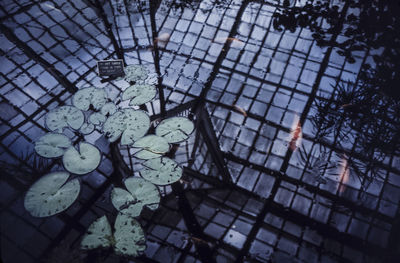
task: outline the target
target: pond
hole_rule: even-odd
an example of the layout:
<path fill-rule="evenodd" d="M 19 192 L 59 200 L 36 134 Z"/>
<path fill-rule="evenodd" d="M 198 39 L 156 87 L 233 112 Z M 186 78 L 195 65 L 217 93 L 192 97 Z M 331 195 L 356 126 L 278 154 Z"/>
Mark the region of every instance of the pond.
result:
<path fill-rule="evenodd" d="M 219 0 L 174 1 L 168 0 L 87 0 L 49 1 L 3 0 L 0 4 L 0 142 L 1 258 L 4 263 L 131 262 L 395 262 L 400 262 L 400 89 L 400 49 L 400 5 L 391 1 Z"/>

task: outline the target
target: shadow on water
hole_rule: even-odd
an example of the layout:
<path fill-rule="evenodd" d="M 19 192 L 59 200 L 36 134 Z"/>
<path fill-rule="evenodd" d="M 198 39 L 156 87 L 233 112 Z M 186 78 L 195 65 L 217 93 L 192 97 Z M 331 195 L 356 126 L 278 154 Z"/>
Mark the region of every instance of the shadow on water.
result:
<path fill-rule="evenodd" d="M 348 142 L 355 142 L 356 146 L 355 152 L 364 160 L 360 161 L 355 158 L 346 158 L 360 180 L 365 179 L 364 187 L 368 185 L 373 178 L 381 176 L 379 168 L 390 155 L 399 154 L 400 144 L 400 84 L 400 19 L 397 14 L 400 10 L 400 3 L 396 1 L 338 1 L 336 6 L 327 1 L 307 1 L 306 5 L 296 6 L 291 2 L 285 0 L 275 14 L 273 23 L 275 30 L 281 31 L 286 30 L 293 32 L 300 28 L 307 28 L 312 32 L 312 36 L 320 47 L 333 47 L 339 55 L 344 57 L 348 63 L 353 64 L 360 60 L 359 55 L 366 54 L 370 57 L 362 66 L 357 81 L 340 82 L 333 86 L 334 92 L 330 97 L 317 99 L 316 104 L 317 114 L 313 117 L 312 122 L 318 131 L 317 140 L 323 140 L 327 135 L 337 139 L 338 149 L 343 149 Z M 350 5 L 344 17 L 343 26 L 337 27 L 342 11 L 341 6 L 345 4 Z M 342 37 L 335 40 L 330 39 L 332 34 L 338 34 Z"/>

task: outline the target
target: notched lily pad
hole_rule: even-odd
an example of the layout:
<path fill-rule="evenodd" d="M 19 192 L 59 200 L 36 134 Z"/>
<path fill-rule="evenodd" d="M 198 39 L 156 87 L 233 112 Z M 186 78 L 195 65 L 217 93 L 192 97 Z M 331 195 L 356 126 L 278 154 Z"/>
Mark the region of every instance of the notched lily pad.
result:
<path fill-rule="evenodd" d="M 84 88 L 77 91 L 74 95 L 72 99 L 72 104 L 77 108 L 81 110 L 85 111 L 89 110 L 91 104 L 95 110 L 99 110 L 106 104 L 107 100 L 107 94 L 105 90 L 97 88 L 91 87 L 88 88 Z"/>
<path fill-rule="evenodd" d="M 83 112 L 75 107 L 71 106 L 61 106 L 51 111 L 46 115 L 45 120 L 46 125 L 49 130 L 61 133 L 65 127 L 70 127 L 75 130 L 77 130 L 83 125 L 84 121 L 84 116 Z"/>
<path fill-rule="evenodd" d="M 125 180 L 125 185 L 128 191 L 121 188 L 116 187 L 112 190 L 111 197 L 112 203 L 116 209 L 120 211 L 125 214 L 135 217 L 139 216 L 144 206 L 146 206 L 153 210 L 158 208 L 158 206 L 160 199 L 160 195 L 158 190 L 156 186 L 142 178 L 132 177 Z"/>
<path fill-rule="evenodd" d="M 125 81 L 129 82 L 136 81 L 134 82 L 141 81 L 142 81 L 146 79 L 148 75 L 148 71 L 146 67 L 141 65 L 130 65 L 124 68 L 125 76 L 125 78 L 124 76 Z"/>
<path fill-rule="evenodd" d="M 106 116 L 99 112 L 96 112 L 92 113 L 89 117 L 89 122 L 94 125 L 100 125 L 106 121 Z"/>
<path fill-rule="evenodd" d="M 26 194 L 24 201 L 24 207 L 33 217 L 45 217 L 54 215 L 65 210 L 72 205 L 78 196 L 80 191 L 80 184 L 77 178 L 67 182 L 69 175 L 67 172 L 53 172 L 42 177 L 32 185 Z"/>
<path fill-rule="evenodd" d="M 117 106 L 112 102 L 108 102 L 101 108 L 100 113 L 103 114 L 104 116 L 108 116 L 112 115 L 117 112 Z"/>
<path fill-rule="evenodd" d="M 143 229 L 138 221 L 126 214 L 119 213 L 116 219 L 114 227 L 115 229 L 114 238 L 115 240 L 114 251 L 119 255 L 135 257 L 138 256 L 144 252 L 146 248 L 146 240 Z"/>
<path fill-rule="evenodd" d="M 192 121 L 191 122 L 188 118 L 182 117 L 174 117 L 163 120 L 160 123 L 156 128 L 156 135 L 163 137 L 170 143 L 176 143 L 181 142 L 187 139 L 194 129 L 194 125 Z"/>
<path fill-rule="evenodd" d="M 103 128 L 103 132 L 110 142 L 114 142 L 122 135 L 121 141 L 121 145 L 128 145 L 132 144 L 137 140 L 145 135 L 148 130 L 150 126 L 150 119 L 147 113 L 141 110 L 127 109 L 123 109 L 125 110 L 117 112 L 108 118 L 104 124 Z"/>
<path fill-rule="evenodd" d="M 141 138 L 135 142 L 132 146 L 132 147 L 139 148 L 141 149 L 139 151 L 135 153 L 135 156 L 140 159 L 151 159 L 155 158 L 160 157 L 167 152 L 168 152 L 170 147 L 167 141 L 162 137 L 155 135 L 148 135 L 146 136 Z"/>
<path fill-rule="evenodd" d="M 108 221 L 106 216 L 102 216 L 94 221 L 89 227 L 86 233 L 81 242 L 81 248 L 84 249 L 93 249 L 101 247 L 106 248 L 110 246 L 111 246 L 111 242 L 113 238 L 112 233 L 111 227 Z"/>
<path fill-rule="evenodd" d="M 99 150 L 94 146 L 86 142 L 82 142 L 79 146 L 79 151 L 71 146 L 65 153 L 63 157 L 63 164 L 66 170 L 72 173 L 81 175 L 91 172 L 97 168 L 101 160 L 101 155 Z"/>
<path fill-rule="evenodd" d="M 84 134 L 82 135 L 87 135 L 92 133 L 94 131 L 95 127 L 92 123 L 85 123 L 81 126 L 80 131 L 80 133 Z"/>
<path fill-rule="evenodd" d="M 48 133 L 43 136 L 39 138 L 39 140 L 35 142 L 35 144 L 34 148 L 37 154 L 43 157 L 48 158 L 54 158 L 61 157 L 65 152 L 71 145 L 71 142 L 69 138 L 63 134 L 55 133 Z"/>
<path fill-rule="evenodd" d="M 161 158 L 150 159 L 143 163 L 143 165 L 145 168 L 140 171 L 140 175 L 145 179 L 157 185 L 166 185 L 171 184 L 179 180 L 182 176 L 182 169 L 176 162 L 169 158 L 165 157 L 159 157 Z"/>
<path fill-rule="evenodd" d="M 98 219 L 91 224 L 81 242 L 81 249 L 93 249 L 101 247 L 107 248 L 113 246 L 116 254 L 124 256 L 133 257 L 139 256 L 141 254 L 145 251 L 146 247 L 145 243 L 146 241 L 143 229 L 138 221 L 128 215 L 119 213 L 117 216 L 114 226 L 115 231 L 113 235 L 112 232 L 111 227 L 106 217 L 104 216 Z"/>
<path fill-rule="evenodd" d="M 131 100 L 129 104 L 129 105 L 134 106 L 136 106 L 144 104 L 152 100 L 153 100 L 156 95 L 156 90 L 155 86 L 151 85 L 143 84 L 135 84 L 135 85 L 128 87 L 122 94 L 122 100 Z"/>

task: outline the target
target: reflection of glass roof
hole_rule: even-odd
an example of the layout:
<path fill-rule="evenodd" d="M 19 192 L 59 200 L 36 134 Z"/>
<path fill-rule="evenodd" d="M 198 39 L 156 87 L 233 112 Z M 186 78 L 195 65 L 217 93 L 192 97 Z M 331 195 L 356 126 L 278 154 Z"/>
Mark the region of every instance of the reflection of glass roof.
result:
<path fill-rule="evenodd" d="M 121 80 L 102 82 L 96 73 L 96 61 L 122 57 L 127 65 L 142 64 L 149 68 L 156 82 L 160 70 L 167 115 L 195 116 L 196 132 L 178 148 L 175 159 L 184 166 L 184 176 L 178 185 L 162 187 L 162 201 L 158 211 L 145 210 L 140 218 L 147 237 L 147 251 L 137 262 L 198 262 L 213 258 L 218 262 L 356 262 L 379 262 L 399 256 L 398 243 L 399 239 L 400 157 L 390 153 L 379 167 L 380 175 L 367 184 L 348 170 L 344 156 L 351 156 L 361 163 L 368 161 L 358 149 L 357 141 L 350 140 L 340 146 L 335 135 L 319 139 L 320 127 L 313 126 L 312 118 L 316 113 L 316 100 L 329 97 L 338 87 L 338 81 L 357 81 L 360 68 L 369 58 L 367 52 L 359 52 L 354 64 L 348 63 L 330 47 L 319 48 L 307 29 L 278 32 L 273 29 L 272 18 L 276 6 L 258 1 L 228 1 L 212 7 L 204 1 L 194 8 L 175 9 L 162 1 L 153 17 L 147 1 L 90 1 L 83 0 L 42 2 L 3 0 L 0 6 L 0 112 L 1 124 L 0 129 L 2 176 L 0 193 L 3 207 L 1 218 L 1 246 L 4 262 L 36 262 L 66 251 L 69 256 L 80 255 L 79 242 L 90 222 L 105 214 L 117 214 L 109 199 L 112 183 L 113 155 L 99 130 L 85 136 L 85 140 L 96 145 L 103 153 L 103 160 L 97 170 L 81 178 L 82 190 L 77 202 L 65 212 L 46 219 L 33 218 L 23 208 L 24 193 L 43 171 L 60 168 L 58 160 L 43 161 L 33 157 L 33 142 L 47 132 L 44 122 L 45 114 L 60 105 L 68 104 L 72 96 L 78 89 L 91 86 L 104 87 L 114 101 L 129 85 Z M 127 147 L 120 147 L 120 153 L 128 167 L 135 172 L 140 165 Z M 154 121 L 159 121 L 162 97 L 146 106 Z M 104 262 L 119 262 L 119 258 L 110 251 L 102 255 Z M 67 136 L 78 142 L 81 138 L 70 131 Z M 295 131 L 300 124 L 301 134 Z"/>

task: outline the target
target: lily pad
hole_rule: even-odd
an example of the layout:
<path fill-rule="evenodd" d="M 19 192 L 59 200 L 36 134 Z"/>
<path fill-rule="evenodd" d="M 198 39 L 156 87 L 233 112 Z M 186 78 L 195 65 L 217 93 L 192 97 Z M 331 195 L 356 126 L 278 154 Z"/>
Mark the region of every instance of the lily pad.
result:
<path fill-rule="evenodd" d="M 68 182 L 67 181 L 69 177 L 69 173 L 65 172 L 53 172 L 42 177 L 29 188 L 24 200 L 24 207 L 33 217 L 45 217 L 54 215 L 65 210 L 72 205 L 78 196 L 80 191 L 80 185 L 78 179 L 74 179 Z"/>
<path fill-rule="evenodd" d="M 125 90 L 122 94 L 122 100 L 127 100 L 131 99 L 129 105 L 134 106 L 141 105 L 153 100 L 156 95 L 156 89 L 154 85 L 140 84 L 136 84 L 132 86 L 131 86 Z"/>
<path fill-rule="evenodd" d="M 102 216 L 94 221 L 89 227 L 86 233 L 81 242 L 81 248 L 84 249 L 93 249 L 101 247 L 105 248 L 111 246 L 111 240 L 113 239 L 111 227 L 108 221 L 106 216 Z"/>
<path fill-rule="evenodd" d="M 84 116 L 83 112 L 75 107 L 71 106 L 61 106 L 51 111 L 46 115 L 45 122 L 49 130 L 61 133 L 65 127 L 70 127 L 75 130 L 77 130 L 83 125 L 84 121 Z"/>
<path fill-rule="evenodd" d="M 169 158 L 165 157 L 161 157 L 159 158 L 151 159 L 144 162 L 143 165 L 145 168 L 140 171 L 140 175 L 145 179 L 157 185 L 166 185 L 171 184 L 179 180 L 182 176 L 182 169 L 176 162 Z"/>
<path fill-rule="evenodd" d="M 112 102 L 108 102 L 104 105 L 103 106 L 100 111 L 104 116 L 108 116 L 113 115 L 116 111 L 117 113 L 117 106 Z"/>
<path fill-rule="evenodd" d="M 115 240 L 114 251 L 119 255 L 129 256 L 134 257 L 138 256 L 144 252 L 146 248 L 146 240 L 143 229 L 138 221 L 126 214 L 119 213 L 116 219 L 114 227 L 115 228 L 114 239 Z"/>
<path fill-rule="evenodd" d="M 66 170 L 72 173 L 81 175 L 91 172 L 97 168 L 101 160 L 101 155 L 99 150 L 94 146 L 86 142 L 82 142 L 79 146 L 79 151 L 71 146 L 65 153 L 63 157 L 63 164 Z"/>
<path fill-rule="evenodd" d="M 77 108 L 81 110 L 85 111 L 89 110 L 90 106 L 91 104 L 95 110 L 99 110 L 103 107 L 102 106 L 106 104 L 107 100 L 107 94 L 105 90 L 103 89 L 96 88 L 92 87 L 88 88 L 84 88 L 77 91 L 74 95 L 72 99 L 72 104 Z"/>
<path fill-rule="evenodd" d="M 194 125 L 192 121 L 191 122 L 188 118 L 182 117 L 174 117 L 163 120 L 160 123 L 156 128 L 156 135 L 163 137 L 170 143 L 176 143 L 181 142 L 187 139 L 194 129 Z"/>
<path fill-rule="evenodd" d="M 108 138 L 110 142 L 116 141 L 122 134 L 121 143 L 123 145 L 128 145 L 132 144 L 137 140 L 145 135 L 148 130 L 150 126 L 150 119 L 147 113 L 141 110 L 127 109 L 122 110 L 124 111 L 119 111 L 114 114 L 108 118 L 104 124 L 103 129 L 104 134 Z"/>
<path fill-rule="evenodd" d="M 153 210 L 158 208 L 158 204 L 160 200 L 160 195 L 158 190 L 156 186 L 142 178 L 133 177 L 125 180 L 125 185 L 128 191 L 121 188 L 116 187 L 112 190 L 111 197 L 112 203 L 116 209 L 120 211 L 125 214 L 135 217 L 139 216 L 141 212 L 143 207 L 146 206 Z"/>
<path fill-rule="evenodd" d="M 80 131 L 83 135 L 87 135 L 92 133 L 94 131 L 95 127 L 92 123 L 85 123 L 81 126 Z"/>
<path fill-rule="evenodd" d="M 106 116 L 99 112 L 96 112 L 92 113 L 89 117 L 89 122 L 94 125 L 100 125 L 106 121 Z"/>
<path fill-rule="evenodd" d="M 162 137 L 155 135 L 148 135 L 146 136 L 141 138 L 135 142 L 132 146 L 136 148 L 141 148 L 137 153 L 136 151 L 135 156 L 140 159 L 151 159 L 155 158 L 160 157 L 164 154 L 169 151 L 169 145 L 167 141 Z"/>
<path fill-rule="evenodd" d="M 136 81 L 134 82 L 141 81 L 142 81 L 146 79 L 148 75 L 148 71 L 147 68 L 141 65 L 131 65 L 124 68 L 125 75 L 124 80 L 125 78 L 125 81 L 129 82 Z"/>
<path fill-rule="evenodd" d="M 128 215 L 119 213 L 117 216 L 114 226 L 115 231 L 113 236 L 110 224 L 105 216 L 98 219 L 91 224 L 81 242 L 81 249 L 93 249 L 101 247 L 107 248 L 113 246 L 115 252 L 119 255 L 135 257 L 140 255 L 145 251 L 146 247 L 145 243 L 146 241 L 143 229 L 138 221 Z"/>
<path fill-rule="evenodd" d="M 34 148 L 38 155 L 39 155 L 46 158 L 54 158 L 61 157 L 65 152 L 71 145 L 71 142 L 69 138 L 63 134 L 55 133 L 48 133 L 41 137 L 40 137 L 38 141 L 36 141 Z"/>

